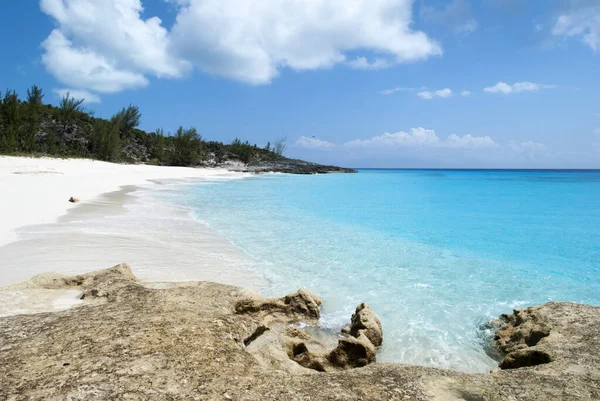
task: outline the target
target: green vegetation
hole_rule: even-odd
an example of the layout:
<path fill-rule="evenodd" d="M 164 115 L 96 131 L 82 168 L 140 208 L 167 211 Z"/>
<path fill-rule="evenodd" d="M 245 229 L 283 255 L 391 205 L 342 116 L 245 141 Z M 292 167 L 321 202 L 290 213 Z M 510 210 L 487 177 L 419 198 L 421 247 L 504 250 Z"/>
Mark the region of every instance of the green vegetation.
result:
<path fill-rule="evenodd" d="M 41 89 L 34 85 L 27 92 L 26 101 L 21 101 L 16 91 L 8 90 L 0 94 L 0 154 L 32 154 L 63 157 L 82 157 L 114 162 L 137 163 L 148 163 L 158 165 L 191 166 L 206 165 L 216 165 L 229 161 L 241 161 L 245 163 L 255 163 L 282 160 L 285 149 L 285 139 L 277 140 L 272 147 L 270 141 L 264 149 L 236 138 L 231 144 L 204 140 L 194 127 L 187 128 L 181 127 L 173 134 L 165 134 L 162 128 L 150 133 L 138 129 L 142 116 L 138 107 L 132 104 L 124 108 L 109 119 L 96 118 L 93 111 L 83 106 L 84 100 L 74 98 L 67 92 L 57 106 L 42 103 L 44 95 Z"/>

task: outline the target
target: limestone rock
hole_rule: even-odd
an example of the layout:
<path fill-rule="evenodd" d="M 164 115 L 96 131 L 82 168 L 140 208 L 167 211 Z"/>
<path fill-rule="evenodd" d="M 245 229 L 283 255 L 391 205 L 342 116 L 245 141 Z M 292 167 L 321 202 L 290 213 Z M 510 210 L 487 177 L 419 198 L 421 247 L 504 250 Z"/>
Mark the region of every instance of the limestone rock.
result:
<path fill-rule="evenodd" d="M 522 328 L 529 328 L 503 344 L 508 351 L 512 342 L 519 345 L 505 357 L 515 368 L 492 374 L 468 374 L 435 368 L 371 362 L 376 348 L 364 333 L 342 339 L 332 353 L 292 323 L 300 319 L 312 319 L 281 299 L 271 310 L 237 313 L 238 300 L 249 298 L 248 293 L 242 289 L 214 283 L 188 283 L 161 289 L 147 288 L 137 281 L 126 265 L 80 276 L 44 275 L 14 287 L 43 290 L 47 288 L 76 288 L 89 295 L 84 298 L 82 306 L 63 311 L 0 318 L 0 400 L 164 399 L 173 400 L 327 400 L 405 400 L 418 401 L 479 400 L 544 401 L 600 399 L 600 307 L 555 302 L 530 309 L 504 320 L 511 337 Z M 552 362 L 519 368 L 524 360 L 540 358 L 542 352 L 549 355 Z M 538 331 L 536 324 L 546 328 L 549 334 L 530 346 Z M 356 369 L 343 369 L 338 366 L 360 367 Z M 305 305 L 305 312 L 315 309 Z"/>
<path fill-rule="evenodd" d="M 328 359 L 333 365 L 342 369 L 347 369 L 367 366 L 369 364 L 376 362 L 376 349 L 374 345 L 367 336 L 361 333 L 356 337 L 349 337 L 341 339 L 339 341 L 338 347 L 329 354 Z"/>
<path fill-rule="evenodd" d="M 365 335 L 375 347 L 381 346 L 383 342 L 383 335 L 381 323 L 377 317 L 366 303 L 362 303 L 357 308 L 351 319 L 351 324 L 349 330 L 349 334 L 354 337 L 357 337 L 361 334 Z"/>
<path fill-rule="evenodd" d="M 306 320 L 316 322 L 320 317 L 320 307 L 322 303 L 321 299 L 304 288 L 295 293 L 288 295 L 282 298 L 265 298 L 257 294 L 253 294 L 237 301 L 235 308 L 235 312 L 239 314 L 253 313 L 256 314 L 269 315 L 274 317 L 283 315 L 284 320 L 288 318 L 292 318 L 299 321 Z"/>

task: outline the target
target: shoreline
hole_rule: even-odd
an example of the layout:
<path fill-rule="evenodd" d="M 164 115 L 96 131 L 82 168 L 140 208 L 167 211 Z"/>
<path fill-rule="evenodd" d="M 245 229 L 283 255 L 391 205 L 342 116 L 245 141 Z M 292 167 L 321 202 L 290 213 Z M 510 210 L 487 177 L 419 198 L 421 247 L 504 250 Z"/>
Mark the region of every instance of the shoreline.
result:
<path fill-rule="evenodd" d="M 51 194 L 51 208 L 45 208 L 43 204 L 47 198 L 38 194 L 28 202 L 28 206 L 51 212 L 43 218 L 19 219 L 19 212 L 0 231 L 0 272 L 0 287 L 13 286 L 41 273 L 79 274 L 127 261 L 137 267 L 135 273 L 142 281 L 158 282 L 211 281 L 240 286 L 256 290 L 265 285 L 265 280 L 253 267 L 253 262 L 232 244 L 205 225 L 193 219 L 188 211 L 180 207 L 157 203 L 145 191 L 161 191 L 174 184 L 243 178 L 248 175 L 223 170 L 182 168 L 176 169 L 157 167 L 148 171 L 140 166 L 115 165 L 100 162 L 78 161 L 90 171 L 109 168 L 119 175 L 114 183 L 89 184 L 79 192 L 77 186 L 81 180 L 99 178 L 92 176 L 85 177 L 85 170 L 73 179 L 71 160 L 43 159 L 0 158 L 0 185 L 7 183 L 17 190 L 0 200 L 0 209 L 6 213 L 19 203 L 19 194 L 29 193 L 33 197 L 32 186 L 39 180 L 41 171 L 54 171 L 59 177 Z M 0 292 L 0 315 L 62 310 L 78 304 L 76 293 L 62 291 L 46 292 L 18 290 Z M 82 198 L 81 202 L 74 204 L 68 202 L 69 197 L 80 193 L 91 194 L 110 186 L 112 190 Z M 10 170 L 31 173 L 33 180 L 25 174 L 11 175 Z M 113 174 L 99 174 L 106 179 L 113 178 Z M 161 230 L 161 224 L 169 224 L 168 229 Z M 14 163 L 12 168 L 7 169 L 6 163 Z"/>
<path fill-rule="evenodd" d="M 179 179 L 184 180 L 206 180 L 224 178 L 234 179 L 249 176 L 245 173 L 233 172 L 223 168 L 199 168 L 117 164 L 87 159 L 64 159 L 0 156 L 0 184 L 5 194 L 0 200 L 0 219 L 3 223 L 0 232 L 0 247 L 18 239 L 15 230 L 21 227 L 55 222 L 62 216 L 79 204 L 84 204 L 103 194 L 120 190 L 122 186 L 148 184 L 155 180 Z M 79 200 L 76 204 L 67 202 L 71 196 Z"/>

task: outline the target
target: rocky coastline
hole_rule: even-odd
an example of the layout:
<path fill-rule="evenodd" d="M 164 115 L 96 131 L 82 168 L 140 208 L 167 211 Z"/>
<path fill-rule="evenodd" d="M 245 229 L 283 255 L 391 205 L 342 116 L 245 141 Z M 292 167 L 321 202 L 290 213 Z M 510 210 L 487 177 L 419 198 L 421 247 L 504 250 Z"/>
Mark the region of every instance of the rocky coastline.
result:
<path fill-rule="evenodd" d="M 384 331 L 375 313 L 365 304 L 360 304 L 339 337 L 337 346 L 332 348 L 304 330 L 302 324 L 318 324 L 322 300 L 305 289 L 284 297 L 268 299 L 240 288 L 208 282 L 171 283 L 140 283 L 126 264 L 109 269 L 76 276 L 41 274 L 28 281 L 8 288 L 12 290 L 79 290 L 82 305 L 63 311 L 0 318 L 0 399 L 13 400 L 163 399 L 224 400 L 461 400 L 471 401 L 506 400 L 600 400 L 600 308 L 581 304 L 553 303 L 517 310 L 491 323 L 496 329 L 492 343 L 503 355 L 499 368 L 487 374 L 469 374 L 427 367 L 376 363 L 376 350 L 384 341 Z"/>
<path fill-rule="evenodd" d="M 261 173 L 276 172 L 290 174 L 308 175 L 313 174 L 344 173 L 357 173 L 356 169 L 346 168 L 335 166 L 325 165 L 294 159 L 280 158 L 275 160 L 265 160 L 256 162 L 232 164 L 229 162 L 217 166 L 227 168 L 232 171 L 254 173 Z"/>

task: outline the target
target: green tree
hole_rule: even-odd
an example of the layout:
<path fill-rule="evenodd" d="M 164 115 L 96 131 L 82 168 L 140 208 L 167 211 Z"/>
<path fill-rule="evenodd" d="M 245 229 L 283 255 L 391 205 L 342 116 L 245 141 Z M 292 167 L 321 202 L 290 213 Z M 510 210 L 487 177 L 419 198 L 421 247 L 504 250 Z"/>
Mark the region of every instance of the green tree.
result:
<path fill-rule="evenodd" d="M 27 110 L 29 119 L 29 123 L 24 135 L 23 146 L 23 150 L 28 152 L 33 151 L 35 147 L 40 126 L 40 108 L 41 110 L 44 95 L 41 89 L 34 85 L 29 89 L 27 91 Z"/>
<path fill-rule="evenodd" d="M 126 108 L 124 108 L 120 111 L 113 117 L 113 121 L 118 123 L 121 136 L 121 138 L 125 139 L 131 137 L 135 128 L 139 126 L 141 119 L 141 114 L 138 106 L 130 105 Z"/>
<path fill-rule="evenodd" d="M 174 145 L 173 154 L 171 162 L 175 165 L 182 166 L 197 165 L 202 159 L 202 139 L 195 128 L 185 129 L 183 127 L 179 127 L 173 139 Z"/>
<path fill-rule="evenodd" d="M 63 95 L 59 104 L 59 116 L 61 123 L 61 133 L 63 136 L 66 132 L 68 127 L 75 122 L 76 119 L 79 114 L 87 113 L 87 111 L 83 105 L 85 99 L 77 99 L 71 96 L 69 91 Z"/>
<path fill-rule="evenodd" d="M 0 141 L 0 149 L 7 153 L 14 153 L 17 149 L 17 141 L 19 128 L 19 100 L 16 91 L 7 89 L 2 100 L 2 122 L 4 127 Z"/>
<path fill-rule="evenodd" d="M 271 151 L 271 145 L 270 140 L 265 147 L 265 150 L 269 152 Z"/>
<path fill-rule="evenodd" d="M 94 125 L 93 132 L 93 151 L 101 160 L 110 161 L 118 161 L 121 153 L 121 142 L 119 130 L 119 125 L 108 121 L 97 119 Z"/>
<path fill-rule="evenodd" d="M 166 142 L 163 129 L 161 127 L 151 134 L 152 137 L 150 155 L 151 160 L 151 164 L 169 164 L 169 160 L 167 160 L 165 146 L 166 148 Z"/>
<path fill-rule="evenodd" d="M 252 158 L 254 152 L 252 147 L 248 141 L 242 142 L 239 138 L 235 138 L 232 142 L 230 146 L 231 153 L 238 157 L 241 161 L 245 163 L 249 163 Z"/>

